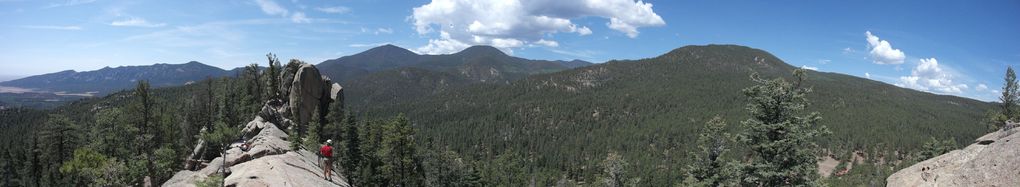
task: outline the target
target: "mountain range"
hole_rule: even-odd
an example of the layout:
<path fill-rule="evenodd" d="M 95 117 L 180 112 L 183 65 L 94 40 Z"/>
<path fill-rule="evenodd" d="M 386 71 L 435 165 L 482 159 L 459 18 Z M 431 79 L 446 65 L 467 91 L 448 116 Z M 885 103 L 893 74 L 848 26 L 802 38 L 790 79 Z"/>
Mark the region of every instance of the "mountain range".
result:
<path fill-rule="evenodd" d="M 27 88 L 45 92 L 88 93 L 95 93 L 102 95 L 128 88 L 132 88 L 138 80 L 147 80 L 155 87 L 177 86 L 208 77 L 220 77 L 230 75 L 230 71 L 193 61 L 183 64 L 158 64 L 143 66 L 126 66 L 113 68 L 107 67 L 97 70 L 80 72 L 69 70 L 46 74 L 27 77 L 10 81 L 0 82 L 0 86 Z"/>
<path fill-rule="evenodd" d="M 377 78 L 381 76 L 399 74 L 407 78 L 419 79 L 411 76 L 436 76 L 445 78 L 438 83 L 456 86 L 475 82 L 504 83 L 534 74 L 554 72 L 592 64 L 582 60 L 559 61 L 532 60 L 510 56 L 491 46 L 474 46 L 457 53 L 445 55 L 421 55 L 393 45 L 384 45 L 356 54 L 322 62 L 318 66 L 326 76 L 333 78 L 336 82 L 358 84 L 350 81 L 361 78 L 370 79 L 360 82 L 369 82 L 373 80 L 389 80 Z M 27 89 L 32 89 L 32 96 L 21 94 L 2 94 L 0 100 L 11 102 L 6 106 L 36 106 L 49 107 L 85 96 L 101 96 L 117 91 L 133 88 L 137 80 L 148 80 L 153 87 L 179 86 L 205 79 L 238 75 L 244 68 L 227 70 L 193 61 L 182 64 L 159 64 L 144 66 L 107 67 L 97 70 L 80 72 L 69 70 L 0 82 L 0 86 Z M 436 89 L 430 87 L 423 91 L 430 93 Z M 62 102 L 47 104 L 46 100 Z M 381 90 L 377 92 L 395 92 L 392 90 Z"/>
<path fill-rule="evenodd" d="M 575 180 L 597 178 L 599 164 L 607 152 L 618 152 L 635 164 L 632 173 L 654 184 L 676 184 L 684 162 L 702 125 L 714 116 L 720 116 L 729 123 L 728 130 L 740 129 L 740 123 L 750 117 L 745 109 L 747 103 L 741 90 L 753 85 L 750 75 L 755 74 L 767 79 L 778 78 L 792 79 L 792 71 L 798 69 L 763 50 L 733 45 L 683 46 L 657 57 L 637 60 L 619 60 L 552 73 L 535 75 L 507 84 L 473 84 L 411 99 L 378 99 L 359 107 L 364 113 L 383 116 L 403 113 L 414 120 L 426 141 L 449 146 L 457 152 L 469 153 L 469 158 L 488 164 L 485 168 L 513 168 L 517 165 L 528 166 L 511 171 L 488 170 L 494 176 L 519 175 L 508 184 L 525 185 L 537 180 L 546 185 L 555 184 L 562 175 L 575 176 Z M 805 111 L 819 111 L 822 117 L 820 124 L 827 126 L 834 134 L 817 141 L 839 159 L 855 150 L 867 155 L 887 155 L 867 158 L 880 161 L 870 162 L 860 165 L 873 166 L 877 163 L 901 163 L 931 137 L 967 141 L 984 134 L 987 129 L 981 122 L 986 112 L 993 109 L 993 104 L 955 96 L 940 95 L 903 88 L 877 81 L 836 73 L 809 71 L 805 84 L 814 91 L 807 95 L 811 103 Z M 382 90 L 416 90 L 418 87 L 401 84 L 384 84 L 347 85 L 351 92 Z M 508 158 L 524 158 L 524 163 L 493 162 Z M 373 93 L 349 97 L 355 100 L 380 96 Z M 883 181 L 885 176 L 859 177 L 872 181 Z M 435 87 L 435 81 L 422 81 L 420 87 Z M 440 77 L 421 76 L 423 80 L 444 80 Z M 849 180 L 853 178 L 834 178 L 830 180 Z M 387 86 L 400 87 L 384 89 L 376 88 Z M 528 175 L 548 177 L 535 179 Z"/>
<path fill-rule="evenodd" d="M 448 148 L 459 154 L 488 182 L 513 186 L 533 184 L 548 186 L 564 181 L 593 181 L 601 171 L 601 162 L 608 152 L 618 152 L 632 164 L 626 170 L 630 175 L 641 176 L 643 184 L 677 184 L 693 149 L 696 136 L 705 122 L 715 116 L 725 119 L 731 133 L 740 128 L 741 121 L 749 118 L 742 89 L 755 85 L 750 76 L 791 79 L 794 67 L 764 50 L 735 45 L 684 46 L 655 57 L 635 60 L 617 60 L 596 64 L 579 61 L 543 61 L 512 57 L 492 47 L 477 46 L 449 55 L 420 55 L 395 46 L 385 45 L 361 53 L 322 62 L 317 68 L 343 85 L 347 104 L 353 113 L 373 121 L 405 113 L 417 131 L 415 139 L 420 143 Z M 882 181 L 896 168 L 903 168 L 930 137 L 966 142 L 984 134 L 987 129 L 981 124 L 986 112 L 995 108 L 994 104 L 954 96 L 940 95 L 903 88 L 877 81 L 836 73 L 809 71 L 804 84 L 814 90 L 806 96 L 810 102 L 804 111 L 819 111 L 822 117 L 820 125 L 826 125 L 834 134 L 816 140 L 838 160 L 865 155 L 869 161 L 856 164 L 848 177 L 826 179 L 835 184 L 868 185 L 859 181 Z M 155 90 L 162 100 L 188 104 L 202 90 L 200 86 L 170 81 L 183 86 Z M 59 109 L 83 113 L 98 107 L 123 103 L 126 92 L 122 94 L 74 102 Z M 96 71 L 58 73 L 25 78 L 41 84 L 74 82 L 54 80 L 96 80 L 94 75 L 86 76 L 73 74 L 100 74 Z M 221 76 L 230 76 L 229 71 L 207 71 Z M 206 66 L 196 62 L 182 65 L 200 67 Z M 161 65 L 164 72 L 174 65 Z M 747 149 L 739 145 L 732 145 L 735 150 Z M 114 72 L 113 68 L 104 68 L 104 73 Z M 743 155 L 727 155 L 736 159 Z"/>

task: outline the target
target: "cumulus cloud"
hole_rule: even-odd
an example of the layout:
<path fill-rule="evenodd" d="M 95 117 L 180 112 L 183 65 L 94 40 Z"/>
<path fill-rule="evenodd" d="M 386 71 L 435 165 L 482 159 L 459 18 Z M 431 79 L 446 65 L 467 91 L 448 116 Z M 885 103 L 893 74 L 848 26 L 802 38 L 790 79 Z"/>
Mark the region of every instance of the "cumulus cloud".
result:
<path fill-rule="evenodd" d="M 350 8 L 341 6 L 338 6 L 334 7 L 320 7 L 314 8 L 317 10 L 321 12 L 335 14 L 341 14 L 350 12 Z"/>
<path fill-rule="evenodd" d="M 297 23 L 310 23 L 311 19 L 308 18 L 305 13 L 298 11 L 291 14 L 289 10 L 278 4 L 272 0 L 254 0 L 254 1 L 266 15 L 279 16 L 285 18 L 289 18 L 292 22 Z"/>
<path fill-rule="evenodd" d="M 138 27 L 161 27 L 167 25 L 164 23 L 151 23 L 144 19 L 142 18 L 132 17 L 125 20 L 111 22 L 110 25 L 113 26 L 119 26 Z"/>
<path fill-rule="evenodd" d="M 639 36 L 638 28 L 665 25 L 663 19 L 652 10 L 652 4 L 633 0 L 586 0 L 564 1 L 505 0 L 434 0 L 428 4 L 413 9 L 413 14 L 409 18 L 420 35 L 439 31 L 440 37 L 432 40 L 425 46 L 418 48 L 419 52 L 431 54 L 456 52 L 470 45 L 491 45 L 505 50 L 529 44 L 547 45 L 554 41 L 546 37 L 555 33 L 575 33 L 582 36 L 592 34 L 592 30 L 587 26 L 577 24 L 570 20 L 585 17 L 599 17 L 607 19 L 606 27 L 621 32 L 632 38 Z"/>
<path fill-rule="evenodd" d="M 806 65 L 802 65 L 800 68 L 802 69 L 806 69 L 816 71 L 818 71 L 818 68 L 817 67 L 807 66 Z"/>
<path fill-rule="evenodd" d="M 960 94 L 963 90 L 969 87 L 965 84 L 954 84 L 952 78 L 952 74 L 945 70 L 940 66 L 935 58 L 929 58 L 927 59 L 921 59 L 917 66 L 912 70 L 910 76 L 901 76 L 898 83 L 896 85 L 903 87 L 932 92 L 954 94 Z"/>
<path fill-rule="evenodd" d="M 874 63 L 879 64 L 902 64 L 905 58 L 905 54 L 901 50 L 893 48 L 889 42 L 885 40 L 881 40 L 878 36 L 873 35 L 870 31 L 866 31 L 866 36 L 870 51 L 869 53 Z"/>
<path fill-rule="evenodd" d="M 864 77 L 870 79 L 871 78 L 871 74 L 867 72 L 864 74 L 866 76 Z"/>

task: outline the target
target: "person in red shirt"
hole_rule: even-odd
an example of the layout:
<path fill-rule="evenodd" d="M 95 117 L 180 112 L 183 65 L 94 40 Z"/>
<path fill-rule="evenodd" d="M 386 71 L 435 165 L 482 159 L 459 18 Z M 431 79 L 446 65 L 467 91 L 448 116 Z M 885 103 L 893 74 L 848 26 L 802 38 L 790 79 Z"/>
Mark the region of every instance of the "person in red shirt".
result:
<path fill-rule="evenodd" d="M 324 145 L 320 148 L 320 155 L 325 158 L 324 159 L 324 176 L 326 180 L 330 180 L 331 182 L 331 175 L 330 173 L 332 169 L 333 152 L 332 149 L 333 149 L 330 145 L 332 141 L 331 139 L 326 141 Z"/>

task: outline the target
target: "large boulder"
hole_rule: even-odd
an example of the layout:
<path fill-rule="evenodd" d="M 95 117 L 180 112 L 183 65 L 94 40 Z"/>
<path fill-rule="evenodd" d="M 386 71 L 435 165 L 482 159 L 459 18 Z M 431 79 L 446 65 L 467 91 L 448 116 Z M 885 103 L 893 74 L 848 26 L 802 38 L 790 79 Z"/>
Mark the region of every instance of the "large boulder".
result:
<path fill-rule="evenodd" d="M 977 139 L 974 143 L 961 150 L 957 150 L 923 161 L 892 174 L 887 180 L 888 186 L 1020 186 L 1020 145 L 1020 133 L 1015 133 L 1015 129 L 994 132 Z"/>
<path fill-rule="evenodd" d="M 318 70 L 312 64 L 302 64 L 298 69 L 295 75 L 290 88 L 289 103 L 294 119 L 299 124 L 304 124 L 310 121 L 313 112 L 321 106 L 321 101 L 325 89 L 322 77 Z"/>

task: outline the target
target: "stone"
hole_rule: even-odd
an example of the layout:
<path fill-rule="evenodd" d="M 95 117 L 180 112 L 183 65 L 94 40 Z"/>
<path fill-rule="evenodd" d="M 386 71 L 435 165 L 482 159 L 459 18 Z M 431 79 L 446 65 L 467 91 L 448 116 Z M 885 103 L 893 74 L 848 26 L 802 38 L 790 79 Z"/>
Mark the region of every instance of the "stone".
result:
<path fill-rule="evenodd" d="M 317 157 L 314 153 L 304 150 L 292 151 L 285 154 L 269 156 L 230 167 L 234 172 L 225 179 L 226 186 L 335 186 L 350 186 L 342 176 L 335 172 L 332 173 L 332 181 L 325 180 Z"/>
<path fill-rule="evenodd" d="M 226 167 L 225 183 L 229 186 L 349 186 L 340 173 L 333 173 L 333 181 L 326 181 L 322 175 L 321 162 L 315 154 L 306 150 L 291 151 L 288 133 L 284 129 L 304 129 L 300 124 L 307 123 L 316 109 L 327 109 L 330 102 L 343 102 L 343 88 L 338 84 L 333 83 L 328 77 L 321 76 L 318 70 L 311 64 L 300 63 L 288 64 L 288 69 L 280 77 L 287 77 L 280 87 L 283 92 L 281 99 L 274 98 L 266 102 L 256 116 L 242 128 L 240 133 L 249 146 L 247 151 L 240 150 L 244 142 L 240 141 L 230 145 L 224 155 L 208 156 L 204 158 L 214 158 L 206 163 L 201 158 L 188 160 L 186 170 L 179 171 L 162 186 L 194 186 L 194 183 L 219 173 L 221 168 Z M 204 141 L 200 141 L 192 155 L 201 155 L 206 151 Z"/>
<path fill-rule="evenodd" d="M 290 88 L 289 103 L 294 120 L 299 124 L 303 124 L 309 122 L 313 112 L 319 107 L 324 91 L 321 75 L 317 69 L 312 64 L 302 64 L 298 69 L 294 77 L 293 82 Z"/>
<path fill-rule="evenodd" d="M 336 83 L 334 83 L 331 85 L 330 94 L 330 99 L 331 99 L 335 102 L 343 102 L 343 88 L 340 84 Z"/>
<path fill-rule="evenodd" d="M 986 135 L 980 138 L 974 143 L 960 150 L 955 150 L 945 154 L 923 161 L 892 174 L 887 179 L 887 186 L 1017 186 L 1020 182 L 1020 156 L 1020 134 L 1016 134 L 1010 130 L 1000 130 Z"/>

